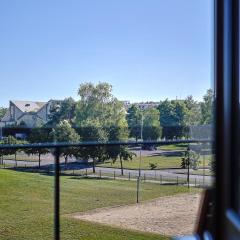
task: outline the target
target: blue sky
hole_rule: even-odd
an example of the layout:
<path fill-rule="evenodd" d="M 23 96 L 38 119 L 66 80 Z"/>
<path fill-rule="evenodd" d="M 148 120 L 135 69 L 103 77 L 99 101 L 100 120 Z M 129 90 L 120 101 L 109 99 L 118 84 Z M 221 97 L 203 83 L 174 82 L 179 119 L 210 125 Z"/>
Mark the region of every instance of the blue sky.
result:
<path fill-rule="evenodd" d="M 0 106 L 6 106 L 9 99 L 24 100 L 36 100 L 61 99 L 71 96 L 78 100 L 77 91 L 80 83 L 91 81 L 96 83 L 100 81 L 107 81 L 113 85 L 113 92 L 120 100 L 142 101 L 151 100 L 156 101 L 168 98 L 183 98 L 191 94 L 197 99 L 200 99 L 213 82 L 213 1 L 208 0 L 55 0 L 2 0 L 0 4 L 0 73 L 1 84 L 0 93 Z"/>

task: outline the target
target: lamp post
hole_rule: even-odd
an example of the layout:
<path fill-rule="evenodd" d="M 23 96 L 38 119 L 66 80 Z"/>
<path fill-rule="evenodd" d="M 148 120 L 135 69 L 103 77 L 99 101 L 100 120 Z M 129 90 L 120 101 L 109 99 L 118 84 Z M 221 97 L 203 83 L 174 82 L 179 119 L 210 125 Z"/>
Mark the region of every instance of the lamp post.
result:
<path fill-rule="evenodd" d="M 137 203 L 139 203 L 139 194 L 140 186 L 141 174 L 141 170 L 142 154 L 142 144 L 140 145 L 140 149 L 139 164 L 139 169 L 137 181 Z M 141 113 L 141 129 L 140 133 L 141 137 L 141 141 L 143 141 L 143 122 L 144 118 L 143 117 L 143 113 Z"/>
<path fill-rule="evenodd" d="M 138 175 L 137 180 L 137 198 L 136 200 L 138 204 L 139 202 L 140 196 L 139 192 L 140 188 L 141 170 L 142 153 L 142 144 L 140 144 L 140 148 L 139 163 Z M 141 141 L 143 141 L 143 125 L 144 117 L 142 111 L 141 113 L 141 122 L 140 133 Z M 129 113 L 126 113 L 126 115 L 129 115 Z M 137 122 L 137 117 L 136 120 Z M 136 140 L 137 142 L 137 137 Z"/>

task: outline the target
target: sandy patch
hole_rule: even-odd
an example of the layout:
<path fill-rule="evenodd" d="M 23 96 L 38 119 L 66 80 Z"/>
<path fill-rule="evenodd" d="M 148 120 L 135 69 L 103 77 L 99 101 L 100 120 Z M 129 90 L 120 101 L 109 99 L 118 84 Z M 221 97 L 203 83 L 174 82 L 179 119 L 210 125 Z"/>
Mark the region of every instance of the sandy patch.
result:
<path fill-rule="evenodd" d="M 200 194 L 182 194 L 168 197 L 163 197 L 150 201 L 138 204 L 123 206 L 109 208 L 99 209 L 82 213 L 78 213 L 71 215 L 76 219 L 80 219 L 104 224 L 129 229 L 157 233 L 170 236 L 175 236 L 192 234 L 195 226 L 200 202 Z"/>

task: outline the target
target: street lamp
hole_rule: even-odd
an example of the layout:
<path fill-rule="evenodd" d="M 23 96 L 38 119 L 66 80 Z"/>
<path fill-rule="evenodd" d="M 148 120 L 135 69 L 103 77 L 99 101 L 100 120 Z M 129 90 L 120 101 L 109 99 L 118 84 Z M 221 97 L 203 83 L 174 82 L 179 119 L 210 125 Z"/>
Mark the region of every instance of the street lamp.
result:
<path fill-rule="evenodd" d="M 139 203 L 139 196 L 140 184 L 141 174 L 141 170 L 142 154 L 142 145 L 140 145 L 140 151 L 139 166 L 139 173 L 137 181 L 137 203 Z M 143 117 L 143 113 L 141 113 L 141 133 L 140 131 L 141 137 L 141 141 L 143 141 L 143 122 L 144 118 Z"/>
<path fill-rule="evenodd" d="M 140 145 L 140 152 L 139 165 L 137 183 L 137 203 L 139 203 L 139 194 L 140 196 L 139 192 L 140 188 L 141 170 L 142 154 L 142 145 Z M 144 117 L 142 111 L 141 113 L 141 126 L 140 131 L 141 141 L 143 141 L 143 125 Z M 126 113 L 126 115 L 129 115 L 129 113 Z M 137 142 L 137 137 L 136 140 Z"/>

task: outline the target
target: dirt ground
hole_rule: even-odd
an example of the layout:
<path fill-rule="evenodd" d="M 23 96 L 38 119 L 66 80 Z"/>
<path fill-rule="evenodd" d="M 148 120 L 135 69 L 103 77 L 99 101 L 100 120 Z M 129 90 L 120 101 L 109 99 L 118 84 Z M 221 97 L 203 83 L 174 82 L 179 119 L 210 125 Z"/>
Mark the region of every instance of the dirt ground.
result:
<path fill-rule="evenodd" d="M 138 204 L 123 206 L 109 208 L 97 209 L 96 210 L 83 213 L 78 213 L 71 215 L 76 219 L 80 219 L 104 224 L 129 229 L 157 233 L 169 236 L 191 235 L 194 229 L 200 203 L 200 194 L 182 194 L 174 196 L 163 197 L 150 201 Z"/>

